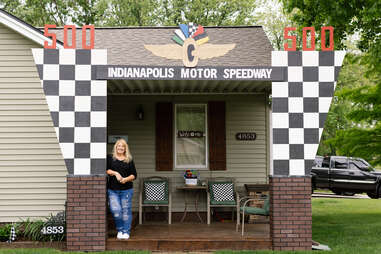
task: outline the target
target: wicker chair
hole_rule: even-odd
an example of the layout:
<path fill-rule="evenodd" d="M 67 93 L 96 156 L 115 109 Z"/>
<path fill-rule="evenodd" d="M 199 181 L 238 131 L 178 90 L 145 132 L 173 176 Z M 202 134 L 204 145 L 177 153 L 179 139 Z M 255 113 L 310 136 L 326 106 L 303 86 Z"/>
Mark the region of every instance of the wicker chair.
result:
<path fill-rule="evenodd" d="M 207 224 L 210 224 L 211 220 L 211 209 L 218 207 L 229 207 L 233 208 L 232 214 L 232 218 L 234 221 L 234 213 L 235 209 L 239 209 L 238 203 L 239 195 L 237 191 L 236 192 L 235 182 L 233 178 L 220 177 L 216 178 L 211 178 L 207 180 Z M 239 212 L 236 213 L 239 217 Z M 239 219 L 237 216 L 237 221 Z"/>
<path fill-rule="evenodd" d="M 165 177 L 153 176 L 152 177 L 142 178 L 140 179 L 139 192 L 139 224 L 142 224 L 143 218 L 143 207 L 157 207 L 164 206 L 168 207 L 168 224 L 171 224 L 172 218 L 171 210 L 172 204 L 172 198 L 169 179 Z"/>

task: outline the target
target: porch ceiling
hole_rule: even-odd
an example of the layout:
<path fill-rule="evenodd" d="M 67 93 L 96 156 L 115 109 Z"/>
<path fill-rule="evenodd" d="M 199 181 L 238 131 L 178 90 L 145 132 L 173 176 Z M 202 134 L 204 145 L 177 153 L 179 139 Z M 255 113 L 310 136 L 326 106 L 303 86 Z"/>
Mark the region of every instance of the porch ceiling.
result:
<path fill-rule="evenodd" d="M 108 95 L 119 95 L 142 94 L 201 94 L 199 93 L 208 94 L 234 93 L 236 94 L 261 93 L 270 92 L 271 88 L 271 82 L 267 81 L 222 81 L 200 80 L 188 80 L 184 81 L 166 80 L 108 80 Z"/>

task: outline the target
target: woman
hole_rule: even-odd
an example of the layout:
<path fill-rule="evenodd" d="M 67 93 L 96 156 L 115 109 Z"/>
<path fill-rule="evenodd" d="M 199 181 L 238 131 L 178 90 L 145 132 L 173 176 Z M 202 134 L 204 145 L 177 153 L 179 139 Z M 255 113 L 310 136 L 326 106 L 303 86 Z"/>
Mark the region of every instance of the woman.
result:
<path fill-rule="evenodd" d="M 133 182 L 137 177 L 135 166 L 127 144 L 123 138 L 116 141 L 113 149 L 112 156 L 108 156 L 107 161 L 107 174 L 109 175 L 108 188 L 108 194 L 110 210 L 113 215 L 117 230 L 118 230 L 117 239 L 129 239 L 132 219 L 132 210 Z"/>

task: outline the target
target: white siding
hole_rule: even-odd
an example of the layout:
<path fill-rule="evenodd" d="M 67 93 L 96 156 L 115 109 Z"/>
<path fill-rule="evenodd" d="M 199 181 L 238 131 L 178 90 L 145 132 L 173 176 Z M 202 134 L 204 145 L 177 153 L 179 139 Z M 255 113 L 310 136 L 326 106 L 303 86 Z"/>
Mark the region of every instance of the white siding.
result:
<path fill-rule="evenodd" d="M 52 213 L 64 210 L 64 204 L 66 200 L 66 179 L 67 171 L 64 163 L 41 85 L 33 58 L 31 48 L 41 47 L 12 30 L 0 24 L 0 222 L 7 222 L 16 221 L 23 218 L 43 218 Z"/>
<path fill-rule="evenodd" d="M 268 174 L 267 152 L 266 109 L 266 94 L 258 94 L 256 95 L 202 95 L 194 96 L 190 95 L 184 96 L 108 96 L 108 135 L 128 135 L 128 141 L 138 172 L 138 178 L 155 175 L 171 177 L 172 181 L 177 185 L 181 185 L 184 181 L 182 177 L 183 170 L 178 170 L 163 172 L 159 172 L 155 171 L 155 104 L 159 101 L 170 101 L 174 103 L 201 103 L 214 100 L 222 101 L 226 101 L 226 123 L 227 171 L 219 171 L 199 170 L 202 178 L 222 176 L 235 177 L 240 187 L 245 183 L 266 183 Z M 183 193 L 176 190 L 174 185 L 173 192 L 173 211 L 183 211 Z M 257 140 L 253 141 L 238 141 L 234 138 L 237 132 L 257 132 Z M 141 104 L 143 106 L 144 114 L 144 121 L 136 120 L 136 111 Z M 135 188 L 134 208 L 137 209 L 138 201 L 138 185 L 136 181 Z M 200 201 L 200 209 L 205 210 L 205 194 Z M 112 144 L 108 144 L 108 152 L 111 153 L 112 148 Z"/>

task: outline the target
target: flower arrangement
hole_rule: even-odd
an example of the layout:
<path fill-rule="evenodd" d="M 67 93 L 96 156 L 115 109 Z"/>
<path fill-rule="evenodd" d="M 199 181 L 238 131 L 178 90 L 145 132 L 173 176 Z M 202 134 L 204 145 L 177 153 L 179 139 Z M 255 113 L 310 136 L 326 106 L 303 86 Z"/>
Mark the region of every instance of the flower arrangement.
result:
<path fill-rule="evenodd" d="M 188 185 L 197 185 L 198 181 L 199 173 L 195 170 L 185 170 L 184 174 L 185 184 Z"/>
<path fill-rule="evenodd" d="M 199 174 L 198 173 L 196 170 L 191 170 L 187 169 L 189 170 L 185 170 L 184 175 L 184 179 L 197 179 Z"/>

